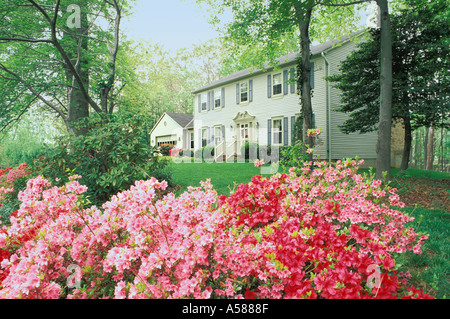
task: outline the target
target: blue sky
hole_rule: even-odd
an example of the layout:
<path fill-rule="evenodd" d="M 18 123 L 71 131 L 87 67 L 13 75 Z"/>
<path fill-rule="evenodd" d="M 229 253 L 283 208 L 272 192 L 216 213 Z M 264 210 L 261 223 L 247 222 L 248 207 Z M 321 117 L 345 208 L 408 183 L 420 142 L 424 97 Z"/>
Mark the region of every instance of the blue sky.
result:
<path fill-rule="evenodd" d="M 141 39 L 147 40 L 151 42 L 157 42 L 163 45 L 165 49 L 176 51 L 178 49 L 187 47 L 216 37 L 218 34 L 208 22 L 208 13 L 192 0 L 137 0 L 132 18 L 123 20 L 122 28 L 128 37 L 136 40 Z"/>
<path fill-rule="evenodd" d="M 207 22 L 210 15 L 205 9 L 200 7 L 194 0 L 136 0 L 136 4 L 134 8 L 132 17 L 124 19 L 122 23 L 122 29 L 127 35 L 127 37 L 136 40 L 142 39 L 153 43 L 156 42 L 162 44 L 166 50 L 176 51 L 177 49 L 186 48 L 217 37 L 220 34 Z M 226 19 L 230 19 L 231 15 L 227 15 Z"/>

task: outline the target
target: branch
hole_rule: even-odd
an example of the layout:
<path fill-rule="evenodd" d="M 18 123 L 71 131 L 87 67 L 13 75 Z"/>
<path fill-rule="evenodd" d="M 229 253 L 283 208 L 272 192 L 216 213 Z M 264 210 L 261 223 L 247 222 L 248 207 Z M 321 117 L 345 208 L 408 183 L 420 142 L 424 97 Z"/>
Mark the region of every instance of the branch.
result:
<path fill-rule="evenodd" d="M 349 3 L 333 3 L 321 2 L 317 2 L 316 5 L 320 5 L 334 7 L 338 7 L 354 5 L 369 2 L 373 1 L 371 0 L 362 0 L 358 1 L 354 1 Z"/>
<path fill-rule="evenodd" d="M 51 31 L 52 39 L 51 43 L 54 45 L 63 58 L 64 62 L 68 66 L 69 70 L 74 77 L 76 81 L 80 88 L 80 90 L 85 98 L 97 113 L 102 114 L 102 111 L 97 104 L 88 93 L 86 88 L 79 74 L 76 70 L 74 66 L 66 52 L 57 39 L 56 30 L 57 14 L 55 14 L 55 18 L 52 20 L 41 6 L 39 6 L 36 2 L 32 0 L 27 0 L 31 3 L 40 11 L 47 20 L 49 22 Z"/>
<path fill-rule="evenodd" d="M 18 81 L 24 85 L 29 91 L 43 102 L 48 106 L 57 112 L 63 119 L 65 118 L 65 114 L 55 105 L 46 99 L 40 94 L 43 92 L 38 92 L 30 85 L 21 77 L 17 74 L 7 68 L 1 63 L 0 64 L 0 69 L 3 70 L 11 75 Z"/>
<path fill-rule="evenodd" d="M 0 37 L 0 41 L 10 42 L 14 41 L 15 42 L 20 42 L 39 43 L 52 43 L 52 41 L 50 40 L 39 39 L 35 39 L 24 37 L 19 38 L 13 37 Z"/>
<path fill-rule="evenodd" d="M 10 120 L 0 129 L 0 133 L 4 132 L 7 128 L 10 125 L 14 122 L 17 122 L 29 108 L 38 98 L 38 96 L 35 96 L 25 108 L 24 106 L 24 108 L 16 118 Z"/>

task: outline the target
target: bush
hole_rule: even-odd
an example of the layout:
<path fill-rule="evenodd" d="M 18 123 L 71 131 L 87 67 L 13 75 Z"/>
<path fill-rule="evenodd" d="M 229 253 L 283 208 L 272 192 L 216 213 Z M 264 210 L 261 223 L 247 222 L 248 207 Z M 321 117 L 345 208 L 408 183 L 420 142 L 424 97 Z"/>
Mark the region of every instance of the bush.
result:
<path fill-rule="evenodd" d="M 97 116 L 91 118 L 84 123 L 90 131 L 84 136 L 68 136 L 61 140 L 59 144 L 50 151 L 48 155 L 35 162 L 34 168 L 35 176 L 42 175 L 61 186 L 68 181 L 68 175 L 83 175 L 83 182 L 88 188 L 88 195 L 92 203 L 98 204 L 102 203 L 118 192 L 127 189 L 137 180 L 147 179 L 151 177 L 164 179 L 171 183 L 171 175 L 168 164 L 168 160 L 154 155 L 156 152 L 155 148 L 150 147 L 147 141 L 148 132 L 142 117 L 123 117 L 119 115 L 111 115 L 106 123 Z"/>
<path fill-rule="evenodd" d="M 1 229 L 0 242 L 3 276 L 0 282 L 0 298 L 253 298 L 430 298 L 418 289 L 405 285 L 406 278 L 402 278 L 394 258 L 408 250 L 420 255 L 422 243 L 428 238 L 406 225 L 414 219 L 390 207 L 403 206 L 394 189 L 382 188 L 381 181 L 370 180 L 356 173 L 357 167 L 353 160 L 330 167 L 323 163 L 302 167 L 304 175 L 297 176 L 293 170 L 288 174 L 277 174 L 269 178 L 256 175 L 249 184 L 241 184 L 231 196 L 218 196 L 208 180 L 196 188 L 192 187 L 177 198 L 174 194 L 162 195 L 168 184 L 154 179 L 136 182 L 131 188 L 113 197 L 101 207 L 84 208 L 86 187 L 79 183 L 78 176 L 74 176 L 62 187 L 54 187 L 41 177 L 30 180 L 27 189 L 18 196 L 22 202 L 21 209 L 11 218 L 12 226 Z"/>
<path fill-rule="evenodd" d="M 259 158 L 260 157 L 259 146 L 257 143 L 250 142 L 246 142 L 242 145 L 241 146 L 241 155 L 244 159 L 249 160 L 253 160 L 253 161 Z"/>
<path fill-rule="evenodd" d="M 9 224 L 10 216 L 13 212 L 19 209 L 20 203 L 17 197 L 19 192 L 26 188 L 26 183 L 30 175 L 30 167 L 25 163 L 24 163 L 15 168 L 0 169 L 0 220 L 1 224 Z"/>
<path fill-rule="evenodd" d="M 297 140 L 294 145 L 288 146 L 284 146 L 280 148 L 280 165 L 285 171 L 292 167 L 301 168 L 304 162 L 309 161 L 308 153 L 307 152 L 308 148 L 304 145 L 302 141 Z"/>
<path fill-rule="evenodd" d="M 215 146 L 213 145 L 207 145 L 202 148 L 202 153 L 204 158 L 208 158 L 215 155 Z"/>
<path fill-rule="evenodd" d="M 158 149 L 159 149 L 159 151 L 162 155 L 163 156 L 170 156 L 170 151 L 176 147 L 172 144 L 161 144 Z"/>

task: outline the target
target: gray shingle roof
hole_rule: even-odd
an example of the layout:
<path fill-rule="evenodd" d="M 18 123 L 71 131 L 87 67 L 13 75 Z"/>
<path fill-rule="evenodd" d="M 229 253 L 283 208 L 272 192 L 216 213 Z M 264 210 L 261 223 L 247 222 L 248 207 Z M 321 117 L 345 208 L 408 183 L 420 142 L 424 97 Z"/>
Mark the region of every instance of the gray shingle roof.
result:
<path fill-rule="evenodd" d="M 270 66 L 267 61 L 264 66 L 264 70 L 253 70 L 249 68 L 242 70 L 227 76 L 213 82 L 192 92 L 194 94 L 225 84 L 247 77 L 259 74 L 264 72 L 273 68 L 273 66 Z M 329 41 L 322 44 L 319 44 L 311 47 L 311 55 L 313 56 L 317 55 L 326 50 L 332 48 L 338 44 L 346 41 L 366 31 L 364 30 L 355 33 L 351 35 L 338 40 Z M 291 64 L 295 63 L 295 61 L 299 56 L 301 52 L 297 52 L 275 59 L 279 62 L 278 66 L 281 67 Z"/>
<path fill-rule="evenodd" d="M 182 127 L 184 128 L 188 128 L 193 127 L 193 114 L 175 113 L 171 113 L 167 112 L 165 113 L 169 116 Z"/>

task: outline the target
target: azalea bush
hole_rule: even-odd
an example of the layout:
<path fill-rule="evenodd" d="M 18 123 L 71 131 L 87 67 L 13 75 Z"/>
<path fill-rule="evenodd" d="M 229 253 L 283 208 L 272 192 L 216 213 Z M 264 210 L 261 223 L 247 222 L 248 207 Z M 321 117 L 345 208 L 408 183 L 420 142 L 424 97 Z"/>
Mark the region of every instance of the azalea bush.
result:
<path fill-rule="evenodd" d="M 358 163 L 348 160 L 332 167 L 323 162 L 305 163 L 300 175 L 292 168 L 288 174 L 279 174 L 269 177 L 255 176 L 249 184 L 242 184 L 229 196 L 218 196 L 210 181 L 201 182 L 201 187 L 192 187 L 177 197 L 171 193 L 163 195 L 168 183 L 154 178 L 135 182 L 128 190 L 118 193 L 100 207 L 84 208 L 86 189 L 80 182 L 81 176 L 73 175 L 64 186 L 56 187 L 40 176 L 28 181 L 27 188 L 17 196 L 22 204 L 11 218 L 11 225 L 0 230 L 1 269 L 0 280 L 0 298 L 430 298 L 420 290 L 408 285 L 407 278 L 396 263 L 395 258 L 409 249 L 418 255 L 427 236 L 416 232 L 406 225 L 413 219 L 393 208 L 404 206 L 396 191 L 356 173 Z"/>
<path fill-rule="evenodd" d="M 11 167 L 4 169 L 0 169 L 0 222 L 4 223 L 8 223 L 9 221 L 10 214 L 18 209 L 20 205 L 20 202 L 17 197 L 18 193 L 26 187 L 26 182 L 30 174 L 30 168 L 28 164 L 24 163 L 15 168 Z"/>

